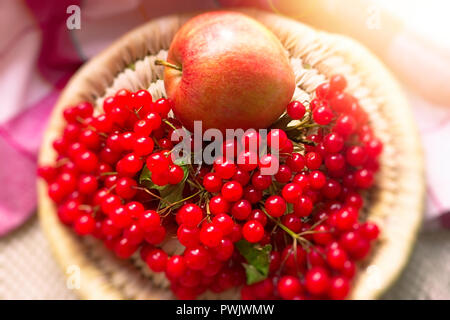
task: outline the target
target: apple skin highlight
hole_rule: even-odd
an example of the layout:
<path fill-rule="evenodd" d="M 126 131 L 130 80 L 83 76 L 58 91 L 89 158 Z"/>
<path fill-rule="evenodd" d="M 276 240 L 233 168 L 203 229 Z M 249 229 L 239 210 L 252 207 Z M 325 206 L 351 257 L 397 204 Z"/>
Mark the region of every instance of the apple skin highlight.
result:
<path fill-rule="evenodd" d="M 268 127 L 277 120 L 291 100 L 295 87 L 295 77 L 289 62 L 287 52 L 275 35 L 260 23 L 243 14 L 234 12 L 219 11 L 202 14 L 188 21 L 176 34 L 170 47 L 167 62 L 181 68 L 165 67 L 164 80 L 167 96 L 175 103 L 173 108 L 175 115 L 188 130 L 193 130 L 193 121 L 198 120 L 203 121 L 203 129 L 216 128 L 224 132 L 228 128 L 233 129 L 264 128 Z"/>

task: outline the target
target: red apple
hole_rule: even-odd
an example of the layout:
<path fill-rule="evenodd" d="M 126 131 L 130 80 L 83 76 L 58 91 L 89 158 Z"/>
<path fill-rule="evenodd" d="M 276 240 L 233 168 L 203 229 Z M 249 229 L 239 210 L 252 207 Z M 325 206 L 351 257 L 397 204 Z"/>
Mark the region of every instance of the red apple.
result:
<path fill-rule="evenodd" d="M 295 87 L 295 78 L 285 49 L 273 33 L 257 21 L 241 13 L 220 11 L 198 15 L 179 28 L 170 46 L 164 74 L 164 82 L 168 97 L 174 101 L 174 114 L 188 130 L 193 131 L 193 120 L 202 120 L 203 129 L 216 128 L 223 131 L 227 128 L 261 128 L 268 127 L 279 118 L 292 98 Z"/>

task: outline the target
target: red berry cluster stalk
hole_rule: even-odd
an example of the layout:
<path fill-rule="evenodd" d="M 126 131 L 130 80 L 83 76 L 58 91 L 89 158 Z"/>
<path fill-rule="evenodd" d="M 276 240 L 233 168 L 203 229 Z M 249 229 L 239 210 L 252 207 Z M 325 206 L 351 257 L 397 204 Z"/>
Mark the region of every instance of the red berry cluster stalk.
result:
<path fill-rule="evenodd" d="M 61 136 L 52 144 L 58 155 L 54 165 L 39 167 L 39 174 L 48 184 L 48 196 L 55 202 L 61 222 L 71 227 L 81 236 L 92 235 L 100 240 L 120 258 L 128 258 L 137 252 L 153 272 L 165 272 L 174 293 L 180 299 L 194 299 L 207 290 L 217 293 L 239 286 L 243 299 L 343 299 L 347 297 L 357 270 L 357 262 L 367 257 L 380 231 L 375 223 L 360 221 L 359 213 L 364 203 L 361 191 L 372 187 L 382 145 L 370 128 L 367 115 L 354 97 L 345 92 L 346 82 L 344 76 L 336 75 L 316 89 L 315 98 L 306 105 L 296 100 L 287 105 L 287 115 L 295 124 L 284 129 L 271 129 L 267 137 L 268 153 L 261 153 L 263 140 L 256 131 L 248 132 L 239 140 L 223 141 L 223 151 L 210 167 L 176 163 L 170 156 L 174 143 L 170 138 L 173 131 L 182 125 L 169 115 L 172 101 L 164 98 L 154 101 L 148 91 L 142 90 L 132 93 L 124 89 L 105 99 L 102 112 L 95 115 L 91 103 L 81 103 L 65 110 L 64 117 L 67 123 Z M 166 237 L 176 237 L 184 250 L 180 256 L 164 250 Z M 263 175 L 260 170 L 277 162 L 279 170 L 273 175 Z"/>

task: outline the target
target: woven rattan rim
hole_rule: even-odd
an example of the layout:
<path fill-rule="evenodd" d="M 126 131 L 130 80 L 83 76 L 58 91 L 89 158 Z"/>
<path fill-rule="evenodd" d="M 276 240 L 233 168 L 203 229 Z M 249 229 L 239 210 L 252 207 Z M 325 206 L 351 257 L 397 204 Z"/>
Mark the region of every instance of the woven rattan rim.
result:
<path fill-rule="evenodd" d="M 297 85 L 294 97 L 301 100 L 307 100 L 316 86 L 335 73 L 342 73 L 348 78 L 348 90 L 358 98 L 362 106 L 369 112 L 372 125 L 385 146 L 380 162 L 380 171 L 377 178 L 377 185 L 369 194 L 370 203 L 366 214 L 381 225 L 382 231 L 380 243 L 361 270 L 351 294 L 353 299 L 372 299 L 377 297 L 391 285 L 406 264 L 415 240 L 422 216 L 424 193 L 423 157 L 417 130 L 410 110 L 396 82 L 380 61 L 363 47 L 349 38 L 317 31 L 298 22 L 276 15 L 255 10 L 239 10 L 258 20 L 274 32 L 288 51 L 296 77 Z M 155 57 L 163 58 L 177 29 L 194 14 L 164 17 L 150 22 L 124 36 L 81 68 L 68 84 L 55 107 L 45 132 L 39 159 L 40 164 L 52 163 L 55 154 L 50 144 L 61 131 L 63 126 L 62 111 L 67 106 L 86 100 L 100 104 L 104 97 L 123 87 L 133 90 L 148 88 L 155 99 L 164 94 L 161 67 L 153 66 Z M 153 275 L 144 267 L 137 266 L 135 261 L 120 261 L 93 239 L 79 239 L 70 230 L 59 223 L 54 205 L 48 197 L 46 184 L 38 181 L 38 209 L 42 227 L 49 240 L 57 260 L 66 272 L 71 265 L 79 266 L 81 273 L 81 286 L 77 291 L 80 297 L 86 299 L 166 299 L 172 297 L 163 275 Z M 236 296 L 232 292 L 221 297 L 231 298 Z"/>

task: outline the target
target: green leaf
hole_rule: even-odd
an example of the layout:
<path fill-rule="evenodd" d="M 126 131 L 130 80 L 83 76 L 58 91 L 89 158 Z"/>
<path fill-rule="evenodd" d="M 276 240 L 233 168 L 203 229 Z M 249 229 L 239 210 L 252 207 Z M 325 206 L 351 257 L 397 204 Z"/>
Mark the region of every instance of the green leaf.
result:
<path fill-rule="evenodd" d="M 256 244 L 252 244 L 245 240 L 241 240 L 236 243 L 236 246 L 243 257 L 246 259 L 247 263 L 244 263 L 243 265 L 246 271 L 247 280 L 247 284 L 252 284 L 263 280 L 267 278 L 269 271 L 270 258 L 269 257 L 272 247 L 269 243 L 263 247 Z"/>
<path fill-rule="evenodd" d="M 177 158 L 172 162 L 176 165 L 181 166 L 186 166 L 187 169 L 187 164 L 188 164 L 190 160 L 190 156 L 185 156 L 183 157 Z"/>
<path fill-rule="evenodd" d="M 290 203 L 287 203 L 287 211 L 286 211 L 288 214 L 293 212 L 294 210 L 294 204 Z"/>
<path fill-rule="evenodd" d="M 151 181 L 151 173 L 145 164 L 144 167 L 139 178 L 139 183 L 141 184 L 145 182 L 146 181 Z"/>
<path fill-rule="evenodd" d="M 139 178 L 139 183 L 149 189 L 158 190 L 160 197 L 167 201 L 161 201 L 160 208 L 163 208 L 171 204 L 183 199 L 183 192 L 185 184 L 189 174 L 187 165 L 178 165 L 184 170 L 184 176 L 181 182 L 175 185 L 168 184 L 164 186 L 161 186 L 154 184 L 151 178 L 151 173 L 145 165 Z M 182 205 L 181 204 L 173 206 L 174 209 Z"/>
<path fill-rule="evenodd" d="M 175 185 L 170 185 L 164 186 L 168 188 L 166 188 L 160 189 L 159 192 L 161 197 L 167 201 L 168 202 L 164 202 L 162 200 L 159 207 L 161 208 L 161 209 L 171 204 L 181 200 L 183 199 L 183 193 L 185 182 L 184 184 L 184 181 L 180 183 Z M 172 207 L 170 207 L 174 209 L 182 205 L 182 203 L 179 204 Z"/>
<path fill-rule="evenodd" d="M 243 263 L 246 273 L 247 284 L 250 285 L 261 281 L 266 279 L 267 277 L 267 275 L 265 275 L 256 269 L 257 268 L 252 265 L 248 265 L 250 264 Z"/>

